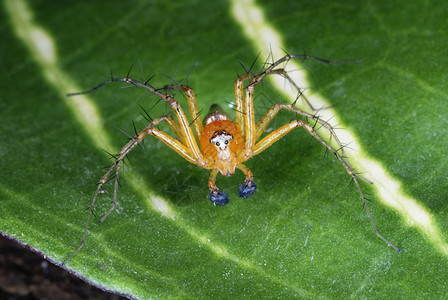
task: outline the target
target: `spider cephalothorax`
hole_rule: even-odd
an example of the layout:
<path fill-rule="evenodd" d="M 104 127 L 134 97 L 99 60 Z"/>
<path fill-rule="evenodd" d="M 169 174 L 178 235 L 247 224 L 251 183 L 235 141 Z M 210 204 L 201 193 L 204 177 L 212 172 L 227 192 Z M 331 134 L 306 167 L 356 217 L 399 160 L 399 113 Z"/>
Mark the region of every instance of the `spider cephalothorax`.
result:
<path fill-rule="evenodd" d="M 245 147 L 244 140 L 241 131 L 236 123 L 232 122 L 230 116 L 223 111 L 219 105 L 215 104 L 211 107 L 209 114 L 205 117 L 204 122 L 205 127 L 201 133 L 200 140 L 200 144 L 202 155 L 208 159 L 207 168 L 213 169 L 209 184 L 210 191 L 209 198 L 216 206 L 221 206 L 228 203 L 228 198 L 227 194 L 216 187 L 215 182 L 216 172 L 218 171 L 224 176 L 232 176 L 235 172 L 235 168 L 241 169 L 246 175 L 246 180 L 239 188 L 239 196 L 242 198 L 247 198 L 254 194 L 257 187 L 252 177 L 252 173 L 241 163 L 247 159 L 243 154 Z"/>
<path fill-rule="evenodd" d="M 311 59 L 330 64 L 340 63 L 303 55 L 287 55 L 282 58 L 270 64 L 259 75 L 248 72 L 237 79 L 235 83 L 235 122 L 217 105 L 212 105 L 209 114 L 201 121 L 195 94 L 192 89 L 185 85 L 171 86 L 161 89 L 155 89 L 151 85 L 129 78 L 112 78 L 88 91 L 72 94 L 68 96 L 90 93 L 112 82 L 124 82 L 128 84 L 144 88 L 150 93 L 154 94 L 170 105 L 176 119 L 168 115 L 153 119 L 142 131 L 137 134 L 124 146 L 116 157 L 114 162 L 100 179 L 91 204 L 81 244 L 65 261 L 67 261 L 83 247 L 89 222 L 96 199 L 111 174 L 115 171 L 115 185 L 112 206 L 99 221 L 103 221 L 116 205 L 119 173 L 123 160 L 146 136 L 151 135 L 165 143 L 169 147 L 191 163 L 207 169 L 212 169 L 208 183 L 210 191 L 209 198 L 214 205 L 219 206 L 227 204 L 229 199 L 226 193 L 216 187 L 216 177 L 219 172 L 225 176 L 233 175 L 236 169 L 240 169 L 246 176 L 245 181 L 239 186 L 238 193 L 239 197 L 246 198 L 252 196 L 257 188 L 252 173 L 243 163 L 252 157 L 261 153 L 292 130 L 301 127 L 333 154 L 343 166 L 355 184 L 360 194 L 374 229 L 375 234 L 396 250 L 401 250 L 382 236 L 377 230 L 358 180 L 369 181 L 356 174 L 347 159 L 344 148 L 335 132 L 334 128 L 326 121 L 321 119 L 315 113 L 308 113 L 288 103 L 279 103 L 272 106 L 260 120 L 256 123 L 254 112 L 254 89 L 267 75 L 278 75 L 283 77 L 296 89 L 299 96 L 314 110 L 308 100 L 303 96 L 302 91 L 291 79 L 286 71 L 278 66 L 294 58 Z M 295 113 L 300 119 L 293 120 L 273 131 L 263 135 L 267 127 L 281 109 Z M 169 90 L 177 90 L 185 93 L 189 108 L 189 119 L 177 101 L 169 94 Z M 316 128 L 326 130 L 337 146 L 333 146 L 319 135 Z M 174 137 L 159 129 L 158 125 L 164 122 L 174 131 Z M 242 84 L 248 82 L 246 86 Z"/>

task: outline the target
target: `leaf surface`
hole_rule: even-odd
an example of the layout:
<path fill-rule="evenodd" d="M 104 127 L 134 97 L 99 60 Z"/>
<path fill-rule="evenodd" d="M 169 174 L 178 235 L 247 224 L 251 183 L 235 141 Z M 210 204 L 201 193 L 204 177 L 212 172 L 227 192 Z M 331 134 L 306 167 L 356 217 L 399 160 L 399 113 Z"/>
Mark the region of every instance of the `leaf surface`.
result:
<path fill-rule="evenodd" d="M 101 225 L 96 222 L 111 205 L 111 198 L 102 195 L 99 199 L 84 248 L 68 262 L 67 268 L 98 286 L 135 298 L 264 298 L 268 297 L 289 298 L 372 298 L 446 298 L 447 259 L 446 248 L 447 210 L 447 146 L 446 35 L 446 2 L 419 2 L 408 5 L 403 1 L 388 3 L 345 1 L 318 2 L 258 1 L 270 23 L 281 35 L 289 53 L 311 52 L 315 56 L 334 59 L 360 58 L 361 63 L 330 66 L 308 61 L 304 63 L 312 84 L 309 88 L 319 93 L 333 105 L 344 125 L 355 133 L 368 156 L 377 160 L 401 185 L 401 190 L 425 209 L 438 232 L 432 233 L 416 225 L 411 217 L 382 203 L 372 187 L 364 185 L 375 220 L 382 234 L 404 249 L 399 255 L 375 236 L 356 190 L 343 168 L 303 131 L 296 130 L 248 163 L 259 188 L 251 199 L 238 199 L 237 187 L 245 178 L 240 172 L 229 178 L 219 176 L 217 183 L 232 199 L 226 207 L 215 207 L 207 200 L 209 172 L 187 162 L 154 138 L 148 138 L 142 148 L 134 151 L 121 178 L 117 208 Z M 169 107 L 146 95 L 141 89 L 110 85 L 87 97 L 91 106 L 80 111 L 77 98 L 65 98 L 66 93 L 88 89 L 107 79 L 110 73 L 124 77 L 133 64 L 132 76 L 144 81 L 156 73 L 150 84 L 160 88 L 169 83 L 172 76 L 179 82 L 188 77 L 188 84 L 197 92 L 200 109 L 205 113 L 212 103 L 228 104 L 234 102 L 233 81 L 244 72 L 235 57 L 249 67 L 257 53 L 232 15 L 229 2 L 103 1 L 43 1 L 23 2 L 33 25 L 47 33 L 54 44 L 54 57 L 43 61 L 20 35 L 25 24 L 16 21 L 20 10 L 11 10 L 14 1 L 4 1 L 1 13 L 1 42 L 0 157 L 0 231 L 60 264 L 80 243 L 89 205 L 98 180 L 111 162 L 104 150 L 115 154 L 128 139 L 116 127 L 133 134 L 133 120 L 138 130 L 146 125 L 138 103 L 143 104 L 153 118 L 169 112 Z M 274 103 L 285 100 L 270 85 L 257 89 L 256 108 L 258 118 Z M 274 121 L 273 128 L 290 120 L 291 116 L 286 113 Z M 165 214 L 154 208 L 154 198 L 166 204 Z M 259 71 L 264 57 L 253 67 Z M 111 195 L 113 183 L 105 187 Z"/>

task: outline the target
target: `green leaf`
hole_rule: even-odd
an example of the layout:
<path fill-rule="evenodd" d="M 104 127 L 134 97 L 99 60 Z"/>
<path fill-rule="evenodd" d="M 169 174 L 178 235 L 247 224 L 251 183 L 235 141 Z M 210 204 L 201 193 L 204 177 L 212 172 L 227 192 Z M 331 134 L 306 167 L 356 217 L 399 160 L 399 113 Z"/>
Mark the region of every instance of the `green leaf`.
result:
<path fill-rule="evenodd" d="M 404 1 L 386 3 L 350 1 L 259 1 L 259 5 L 271 26 L 281 35 L 285 48 L 289 53 L 300 54 L 306 50 L 315 56 L 336 60 L 356 58 L 360 63 L 331 66 L 309 61 L 305 62 L 312 89 L 330 102 L 343 125 L 355 134 L 366 156 L 375 160 L 402 186 L 390 197 L 404 195 L 416 201 L 415 207 L 406 202 L 399 202 L 399 208 L 388 205 L 374 187 L 362 184 L 370 199 L 369 206 L 381 233 L 404 249 L 400 255 L 375 236 L 356 189 L 340 164 L 302 130 L 298 129 L 246 164 L 254 174 L 259 189 L 250 199 L 239 199 L 236 190 L 245 177 L 240 172 L 229 178 L 218 176 L 217 185 L 229 193 L 231 200 L 225 207 L 214 207 L 207 198 L 209 171 L 190 164 L 154 138 L 147 138 L 143 150 L 134 150 L 121 178 L 117 207 L 102 225 L 96 222 L 111 205 L 111 197 L 99 196 L 84 248 L 68 262 L 66 268 L 96 285 L 135 298 L 318 298 L 447 298 L 447 232 L 447 123 L 446 22 L 447 4 L 441 1 L 416 2 L 411 5 Z M 172 76 L 180 82 L 188 76 L 188 83 L 197 93 L 200 108 L 206 111 L 212 103 L 230 103 L 234 101 L 233 82 L 244 71 L 235 57 L 249 67 L 259 51 L 233 16 L 230 2 L 98 1 L 23 1 L 5 0 L 1 14 L 1 42 L 0 157 L 0 232 L 38 251 L 56 263 L 61 263 L 80 243 L 91 198 L 104 169 L 111 162 L 104 150 L 116 153 L 128 139 L 116 127 L 133 134 L 133 120 L 138 130 L 146 125 L 137 101 L 145 94 L 142 90 L 110 85 L 85 98 L 66 98 L 64 94 L 88 89 L 107 79 L 110 73 L 124 77 L 133 64 L 132 76 L 143 81 L 155 74 L 152 84 L 159 88 L 169 83 Z M 256 110 L 259 117 L 274 103 L 285 100 L 273 86 L 265 85 L 257 89 Z M 160 103 L 149 113 L 154 117 L 167 113 L 169 108 Z M 140 103 L 149 110 L 157 101 L 155 97 L 143 97 Z M 156 199 L 166 204 L 165 215 L 153 206 Z M 292 116 L 285 114 L 276 119 L 276 125 L 288 122 Z M 43 57 L 34 45 L 47 48 Z M 45 41 L 53 41 L 54 57 L 49 46 Z M 111 181 L 105 188 L 111 193 L 114 185 Z M 259 71 L 263 56 L 254 67 Z M 372 170 L 360 170 L 368 177 Z"/>

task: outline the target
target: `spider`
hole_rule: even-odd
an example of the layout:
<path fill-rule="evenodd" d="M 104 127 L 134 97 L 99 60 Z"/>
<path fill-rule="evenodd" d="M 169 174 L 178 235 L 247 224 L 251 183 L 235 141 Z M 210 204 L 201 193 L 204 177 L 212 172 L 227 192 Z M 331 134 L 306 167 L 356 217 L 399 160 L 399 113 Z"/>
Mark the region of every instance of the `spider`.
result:
<path fill-rule="evenodd" d="M 314 115 L 297 108 L 294 104 L 280 103 L 273 105 L 259 121 L 255 122 L 254 109 L 254 95 L 255 87 L 263 81 L 267 75 L 278 75 L 287 79 L 310 107 L 315 110 L 299 88 L 280 65 L 294 59 L 310 59 L 329 64 L 340 64 L 348 61 L 332 61 L 306 55 L 289 55 L 289 54 L 268 65 L 261 73 L 255 74 L 248 72 L 238 78 L 235 83 L 235 102 L 236 122 L 232 121 L 231 117 L 217 104 L 212 105 L 209 112 L 202 122 L 194 91 L 186 85 L 168 86 L 162 89 L 156 89 L 147 82 L 143 82 L 130 78 L 112 78 L 87 91 L 68 94 L 70 96 L 93 93 L 98 89 L 113 82 L 121 82 L 146 89 L 150 93 L 154 94 L 170 106 L 176 118 L 166 115 L 154 119 L 141 131 L 131 138 L 129 142 L 123 146 L 113 163 L 99 181 L 91 203 L 82 241 L 80 245 L 63 263 L 64 264 L 84 246 L 89 222 L 97 196 L 102 192 L 103 186 L 115 169 L 115 182 L 112 206 L 98 222 L 102 222 L 113 210 L 117 203 L 117 196 L 119 172 L 125 157 L 150 134 L 161 141 L 189 162 L 211 171 L 208 183 L 210 191 L 208 198 L 216 206 L 222 206 L 227 204 L 229 200 L 227 193 L 216 186 L 216 178 L 219 172 L 226 177 L 234 174 L 237 168 L 245 174 L 245 181 L 238 187 L 238 194 L 240 198 L 249 198 L 254 194 L 257 188 L 252 172 L 242 163 L 264 151 L 277 141 L 296 128 L 302 128 L 336 157 L 355 184 L 365 207 L 376 235 L 398 252 L 402 250 L 390 242 L 379 233 L 367 204 L 362 188 L 358 180 L 373 183 L 355 173 L 346 156 L 344 147 L 335 133 L 335 129 L 326 121 Z M 312 124 L 298 118 L 261 137 L 270 123 L 281 110 L 286 110 L 294 113 L 306 120 L 312 120 Z M 178 102 L 169 94 L 169 90 L 176 90 L 184 93 L 188 102 L 190 121 Z M 331 138 L 337 143 L 337 149 L 320 136 L 317 132 L 322 127 L 327 129 Z M 160 123 L 166 123 L 172 130 L 176 138 L 157 128 Z M 243 85 L 248 82 L 247 86 Z"/>

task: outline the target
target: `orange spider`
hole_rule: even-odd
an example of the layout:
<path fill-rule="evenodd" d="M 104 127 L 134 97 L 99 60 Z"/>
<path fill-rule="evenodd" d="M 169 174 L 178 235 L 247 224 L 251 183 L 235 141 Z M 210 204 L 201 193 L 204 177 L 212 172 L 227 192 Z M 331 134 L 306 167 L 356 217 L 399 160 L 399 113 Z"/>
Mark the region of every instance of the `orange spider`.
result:
<path fill-rule="evenodd" d="M 112 82 L 122 82 L 141 87 L 154 94 L 170 105 L 172 110 L 176 116 L 177 121 L 170 116 L 163 116 L 152 120 L 147 127 L 137 134 L 124 146 L 116 157 L 114 162 L 100 180 L 91 203 L 82 241 L 78 249 L 67 258 L 64 263 L 80 250 L 85 243 L 88 225 L 97 196 L 101 193 L 102 187 L 115 169 L 115 185 L 112 206 L 100 220 L 101 223 L 110 214 L 117 204 L 117 195 L 119 171 L 123 160 L 146 136 L 151 135 L 159 139 L 189 162 L 204 168 L 212 170 L 208 183 L 210 191 L 209 198 L 215 206 L 222 206 L 228 203 L 229 199 L 225 191 L 219 190 L 215 183 L 218 172 L 225 176 L 230 176 L 234 174 L 236 169 L 240 169 L 246 176 L 244 183 L 239 186 L 238 193 L 240 198 L 247 198 L 253 195 L 257 188 L 252 173 L 243 163 L 252 157 L 259 154 L 295 128 L 302 127 L 312 136 L 333 153 L 351 177 L 357 188 L 363 201 L 376 235 L 397 251 L 402 251 L 379 234 L 369 209 L 358 179 L 372 183 L 356 174 L 346 158 L 344 148 L 331 125 L 317 116 L 296 108 L 293 104 L 283 103 L 275 104 L 256 124 L 254 113 L 254 89 L 268 74 L 274 74 L 282 76 L 292 84 L 299 94 L 314 111 L 312 106 L 303 95 L 301 90 L 291 79 L 283 68 L 276 68 L 280 63 L 285 63 L 294 58 L 311 59 L 330 64 L 344 63 L 331 61 L 305 55 L 287 55 L 272 63 L 262 72 L 256 75 L 249 72 L 238 78 L 235 83 L 235 102 L 236 122 L 216 104 L 212 105 L 209 114 L 201 121 L 195 95 L 192 89 L 184 85 L 168 87 L 160 90 L 154 88 L 150 85 L 130 78 L 112 78 L 87 91 L 69 94 L 68 96 L 92 93 L 98 89 Z M 294 120 L 268 134 L 260 140 L 268 125 L 281 110 L 287 110 L 297 114 L 308 120 L 313 120 L 313 125 L 302 120 Z M 170 89 L 180 90 L 185 93 L 189 107 L 190 121 L 177 101 L 168 93 Z M 316 133 L 316 125 L 326 128 L 339 148 L 335 148 Z M 177 139 L 158 129 L 157 126 L 164 121 L 173 131 Z M 246 81 L 250 83 L 244 88 L 243 83 Z"/>

